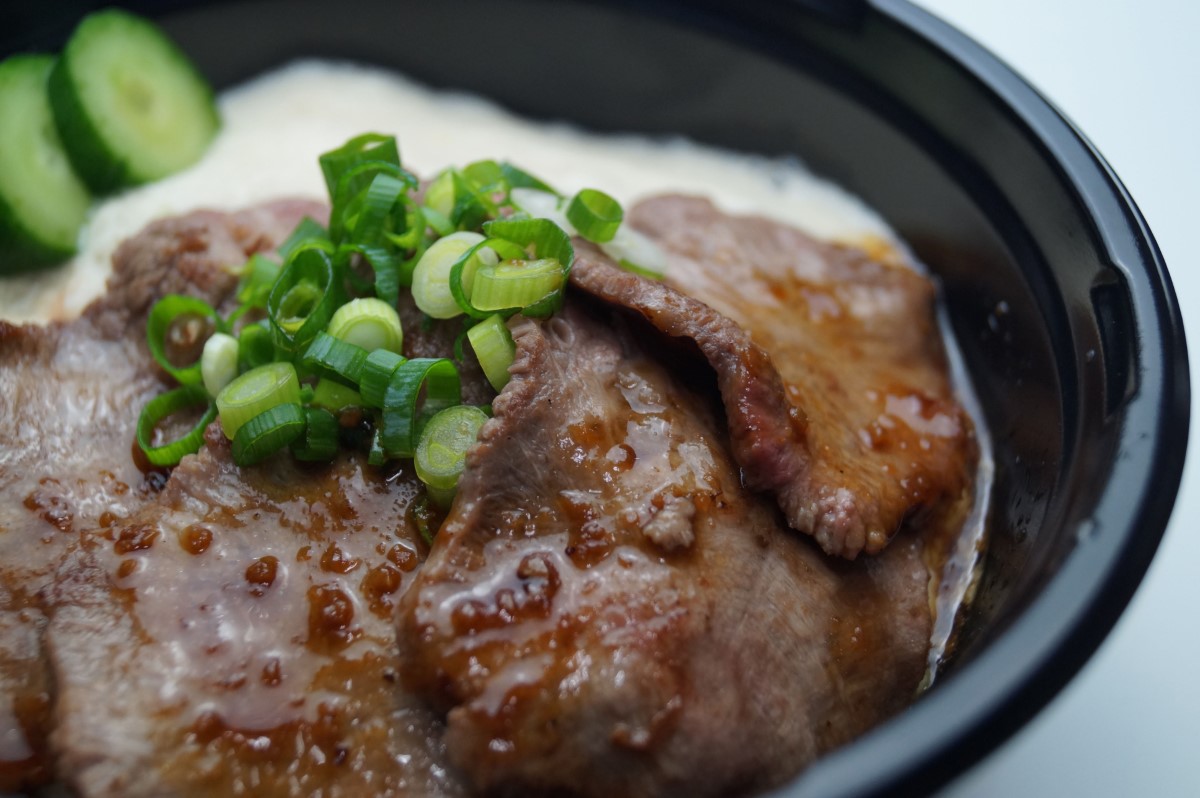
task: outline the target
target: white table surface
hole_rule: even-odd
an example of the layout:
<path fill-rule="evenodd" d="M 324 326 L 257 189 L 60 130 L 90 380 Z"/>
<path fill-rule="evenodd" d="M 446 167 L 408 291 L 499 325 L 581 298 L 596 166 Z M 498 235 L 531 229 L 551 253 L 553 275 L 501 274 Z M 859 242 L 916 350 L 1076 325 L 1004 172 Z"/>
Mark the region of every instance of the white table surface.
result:
<path fill-rule="evenodd" d="M 1200 266 L 1196 243 L 1200 226 L 1200 1 L 1184 0 L 916 0 L 919 4 L 960 28 L 995 53 L 1040 90 L 1083 130 L 1120 176 L 1147 219 L 1164 254 L 1178 294 L 1193 355 L 1192 372 L 1200 375 Z M 1200 422 L 1194 421 L 1182 489 L 1167 533 L 1146 578 L 1111 635 L 1076 678 L 1034 720 L 994 754 L 943 791 L 938 798 L 1007 796 L 1200 797 L 1200 527 Z M 1200 419 L 1200 401 L 1193 395 L 1193 418 Z"/>

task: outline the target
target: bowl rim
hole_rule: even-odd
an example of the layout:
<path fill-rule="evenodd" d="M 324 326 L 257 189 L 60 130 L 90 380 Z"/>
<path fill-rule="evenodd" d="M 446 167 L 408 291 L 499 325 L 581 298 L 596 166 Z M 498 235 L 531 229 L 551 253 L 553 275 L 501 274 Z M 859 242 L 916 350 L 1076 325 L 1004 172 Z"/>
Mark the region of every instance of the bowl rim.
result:
<path fill-rule="evenodd" d="M 642 13 L 673 12 L 681 24 L 732 13 L 746 27 L 767 32 L 771 21 L 790 15 L 808 20 L 814 12 L 860 24 L 865 20 L 894 27 L 970 78 L 1006 111 L 1060 169 L 1061 179 L 1097 224 L 1110 263 L 1122 274 L 1136 333 L 1129 343 L 1139 360 L 1138 391 L 1122 406 L 1118 450 L 1099 490 L 1096 513 L 1105 523 L 1079 527 L 1079 542 L 1038 594 L 1006 629 L 986 643 L 984 651 L 899 715 L 812 764 L 792 781 L 767 794 L 778 796 L 895 796 L 933 792 L 994 750 L 1053 699 L 1099 647 L 1134 594 L 1152 560 L 1168 522 L 1182 476 L 1190 409 L 1189 369 L 1181 313 L 1163 257 L 1135 201 L 1097 150 L 1068 118 L 1003 61 L 962 32 L 907 0 L 743 0 L 727 6 L 719 0 L 580 0 Z M 121 4 L 159 18 L 199 4 L 188 0 L 173 0 L 156 6 L 146 1 Z M 215 0 L 212 5 L 231 5 L 234 0 Z"/>
<path fill-rule="evenodd" d="M 907 0 L 861 0 L 859 14 L 895 27 L 968 76 L 1007 111 L 1061 171 L 1061 179 L 1097 226 L 1099 247 L 1122 277 L 1134 327 L 1130 345 L 1138 358 L 1138 389 L 1121 408 L 1117 450 L 1099 491 L 1093 515 L 1105 519 L 1101 524 L 1085 518 L 1076 528 L 1076 544 L 1038 594 L 1002 632 L 986 643 L 981 653 L 900 714 L 814 763 L 794 780 L 767 794 L 778 796 L 890 796 L 929 793 L 942 786 L 996 749 L 1056 696 L 1099 647 L 1134 594 L 1154 555 L 1169 520 L 1182 475 L 1190 413 L 1189 369 L 1181 313 L 1163 257 L 1132 197 L 1094 146 L 1068 118 L 1015 71 L 968 35 Z M 828 3 L 801 0 L 800 5 L 821 6 Z"/>

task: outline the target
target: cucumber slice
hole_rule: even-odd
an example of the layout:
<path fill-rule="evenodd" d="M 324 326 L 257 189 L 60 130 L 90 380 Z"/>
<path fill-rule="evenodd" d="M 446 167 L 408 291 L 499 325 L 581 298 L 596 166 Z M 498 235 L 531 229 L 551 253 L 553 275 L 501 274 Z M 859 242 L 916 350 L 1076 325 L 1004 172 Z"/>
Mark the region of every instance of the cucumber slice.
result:
<path fill-rule="evenodd" d="M 142 18 L 114 8 L 89 15 L 75 29 L 49 79 L 49 96 L 59 131 L 72 163 L 87 184 L 98 193 L 157 179 L 185 168 L 200 158 L 220 125 L 211 89 L 184 55 L 156 25 Z"/>
<path fill-rule="evenodd" d="M 72 170 L 55 128 L 46 92 L 47 77 L 56 60 L 50 55 L 19 55 L 0 62 L 0 274 L 25 270 L 65 259 L 75 251 L 77 237 L 90 203 L 90 195 Z"/>

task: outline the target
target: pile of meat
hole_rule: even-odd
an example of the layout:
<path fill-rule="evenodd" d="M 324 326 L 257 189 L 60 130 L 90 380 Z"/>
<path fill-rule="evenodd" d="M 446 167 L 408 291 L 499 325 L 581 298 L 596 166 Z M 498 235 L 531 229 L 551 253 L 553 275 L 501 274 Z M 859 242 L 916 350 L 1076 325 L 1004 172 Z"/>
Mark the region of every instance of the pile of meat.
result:
<path fill-rule="evenodd" d="M 470 364 L 463 366 L 466 400 L 493 406 L 447 516 L 431 510 L 409 465 L 375 468 L 349 450 L 330 465 L 298 464 L 285 454 L 243 471 L 215 426 L 201 451 L 166 473 L 139 459 L 133 432 L 143 402 L 168 386 L 145 347 L 145 314 L 164 292 L 190 293 L 229 309 L 236 280 L 223 268 L 276 245 L 302 216 L 327 212 L 308 203 L 282 202 L 231 215 L 206 212 L 156 223 L 118 250 L 108 293 L 71 324 L 0 328 L 0 790 L 33 792 L 53 784 L 85 796 L 242 795 L 469 795 L 701 796 L 751 793 L 779 783 L 912 701 L 925 672 L 938 572 L 970 503 L 976 448 L 972 425 L 955 400 L 934 318 L 932 286 L 908 268 L 814 241 L 773 221 L 725 216 L 705 200 L 667 195 L 640 203 L 628 218 L 669 252 L 670 270 L 662 284 L 620 270 L 581 241 L 564 311 L 547 321 L 512 320 L 517 351 L 512 380 L 498 397 Z M 402 299 L 408 356 L 447 355 L 460 325 L 428 323 Z"/>

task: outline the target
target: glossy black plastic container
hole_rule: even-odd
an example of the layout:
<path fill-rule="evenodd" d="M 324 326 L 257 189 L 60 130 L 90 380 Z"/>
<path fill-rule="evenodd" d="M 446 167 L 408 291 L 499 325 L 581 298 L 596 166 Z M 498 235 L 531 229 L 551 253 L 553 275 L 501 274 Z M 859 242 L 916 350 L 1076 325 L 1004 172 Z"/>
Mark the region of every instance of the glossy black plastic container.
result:
<path fill-rule="evenodd" d="M 739 150 L 798 156 L 878 209 L 941 279 L 949 315 L 994 437 L 996 461 L 991 543 L 974 611 L 962 633 L 958 655 L 933 689 L 899 717 L 822 760 L 777 793 L 782 796 L 893 795 L 928 792 L 975 762 L 1031 717 L 1072 677 L 1110 629 L 1143 575 L 1163 532 L 1178 488 L 1188 426 L 1188 371 L 1181 319 L 1165 268 L 1148 228 L 1124 188 L 1088 142 L 1028 85 L 965 36 L 902 0 L 780 0 L 615 2 L 551 0 L 433 2 L 277 0 L 243 3 L 128 3 L 133 8 L 158 17 L 219 87 L 305 54 L 344 57 L 394 67 L 430 84 L 479 92 L 534 118 L 565 119 L 593 129 L 676 134 Z M 4 52 L 31 46 L 57 47 L 89 3 L 64 3 L 17 13 L 0 35 Z"/>

